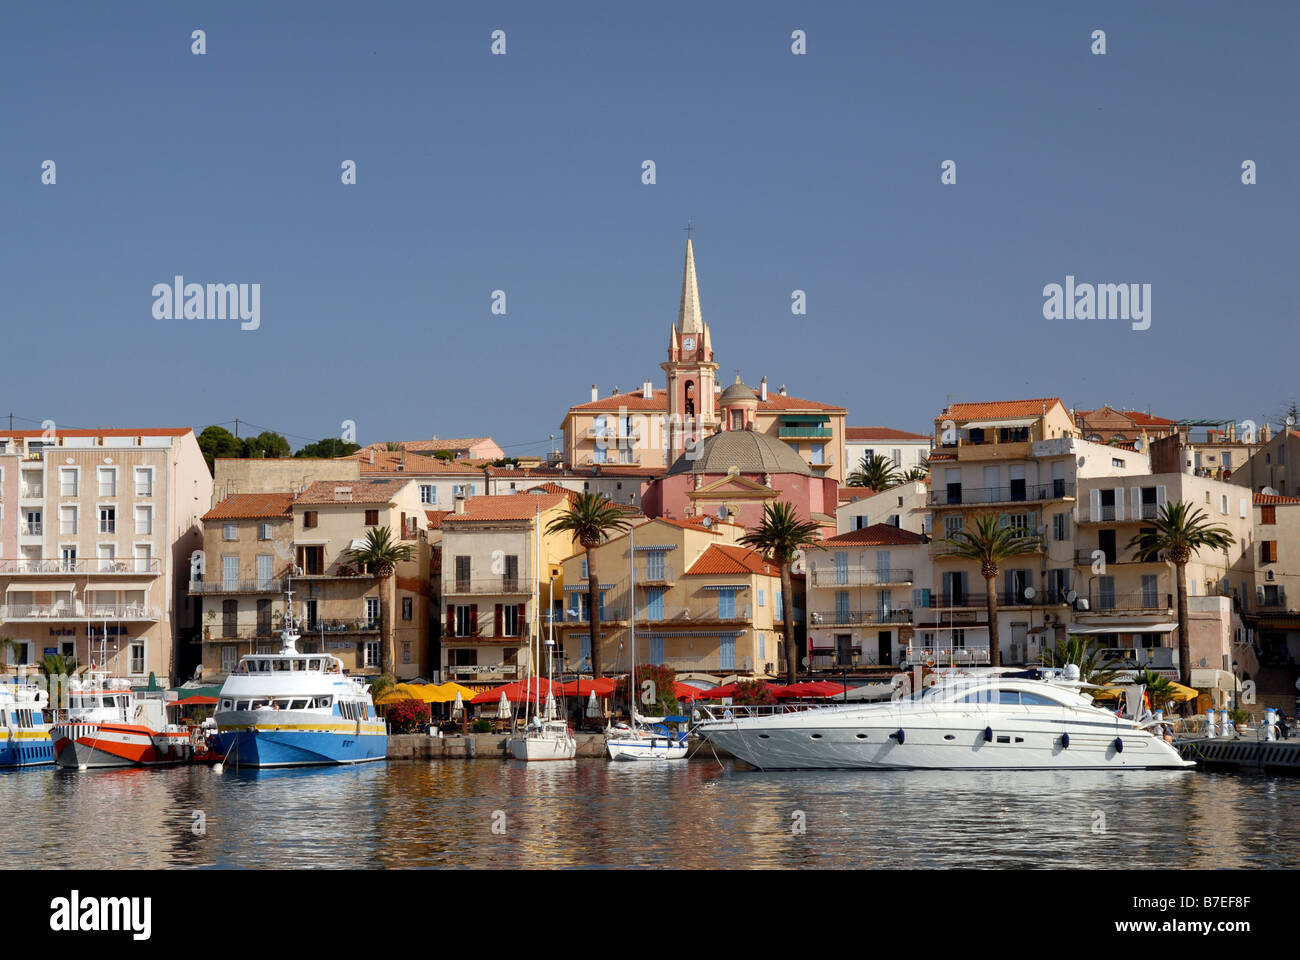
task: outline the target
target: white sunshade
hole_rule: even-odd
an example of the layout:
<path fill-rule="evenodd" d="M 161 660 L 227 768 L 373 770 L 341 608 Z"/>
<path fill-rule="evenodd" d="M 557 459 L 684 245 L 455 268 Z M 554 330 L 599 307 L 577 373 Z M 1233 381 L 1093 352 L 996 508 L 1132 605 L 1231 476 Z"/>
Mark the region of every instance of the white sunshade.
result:
<path fill-rule="evenodd" d="M 138 582 L 133 583 L 129 582 L 97 582 L 89 585 L 86 590 L 97 592 L 106 592 L 127 591 L 144 592 L 147 588 L 146 584 Z"/>
<path fill-rule="evenodd" d="M 1030 418 L 1023 418 L 1000 420 L 992 420 L 973 422 L 967 423 L 963 425 L 963 429 L 983 429 L 992 428 L 1029 426 L 1035 423 L 1038 418 L 1032 417 Z"/>
<path fill-rule="evenodd" d="M 72 592 L 76 589 L 74 583 L 53 583 L 37 581 L 30 582 L 10 583 L 6 588 L 6 594 L 13 592 Z"/>
<path fill-rule="evenodd" d="M 1122 622 L 1103 626 L 1070 627 L 1068 632 L 1072 634 L 1096 634 L 1122 632 L 1153 632 L 1162 633 L 1169 632 L 1177 628 L 1177 622 L 1155 623 L 1126 623 Z"/>

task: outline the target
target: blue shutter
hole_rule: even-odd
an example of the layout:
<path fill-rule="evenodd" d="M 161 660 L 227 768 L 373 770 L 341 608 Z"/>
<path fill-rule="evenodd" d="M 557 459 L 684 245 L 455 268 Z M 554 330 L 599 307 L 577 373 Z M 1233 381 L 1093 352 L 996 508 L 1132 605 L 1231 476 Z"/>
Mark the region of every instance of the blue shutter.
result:
<path fill-rule="evenodd" d="M 735 637 L 725 637 L 720 639 L 720 670 L 731 672 L 735 670 Z"/>

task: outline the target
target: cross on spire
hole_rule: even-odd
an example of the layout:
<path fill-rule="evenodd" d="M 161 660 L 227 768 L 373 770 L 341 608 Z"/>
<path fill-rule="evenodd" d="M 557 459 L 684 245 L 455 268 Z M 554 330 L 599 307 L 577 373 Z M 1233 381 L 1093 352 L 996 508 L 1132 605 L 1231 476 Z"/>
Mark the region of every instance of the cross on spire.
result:
<path fill-rule="evenodd" d="M 696 228 L 694 226 L 692 221 L 688 219 L 688 223 L 684 229 L 688 235 L 688 239 L 690 239 L 693 232 Z"/>

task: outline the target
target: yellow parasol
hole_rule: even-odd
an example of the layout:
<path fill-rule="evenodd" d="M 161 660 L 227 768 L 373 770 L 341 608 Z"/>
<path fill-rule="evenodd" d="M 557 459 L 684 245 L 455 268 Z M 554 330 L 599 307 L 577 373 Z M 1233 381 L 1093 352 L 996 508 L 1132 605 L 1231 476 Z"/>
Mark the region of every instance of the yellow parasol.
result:
<path fill-rule="evenodd" d="M 447 682 L 433 688 L 433 694 L 429 702 L 454 702 L 458 693 L 465 703 L 471 700 L 478 694 L 474 690 L 454 682 Z"/>
<path fill-rule="evenodd" d="M 387 705 L 405 699 L 412 699 L 427 702 L 436 702 L 436 695 L 437 687 L 430 684 L 414 684 L 400 683 L 395 685 L 386 692 L 376 701 L 376 705 Z"/>

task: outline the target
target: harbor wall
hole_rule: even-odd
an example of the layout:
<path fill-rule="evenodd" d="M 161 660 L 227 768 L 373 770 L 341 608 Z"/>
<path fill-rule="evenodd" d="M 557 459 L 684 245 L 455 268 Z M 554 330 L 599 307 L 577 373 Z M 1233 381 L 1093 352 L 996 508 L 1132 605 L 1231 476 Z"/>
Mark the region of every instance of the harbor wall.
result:
<path fill-rule="evenodd" d="M 447 759 L 478 759 L 501 760 L 507 757 L 505 736 L 498 734 L 472 734 L 461 736 L 432 737 L 424 734 L 394 735 L 388 737 L 387 759 L 425 761 Z M 599 758 L 604 756 L 604 735 L 599 733 L 579 733 L 574 736 L 577 743 L 577 758 Z M 714 751 L 707 744 L 692 751 L 692 757 L 713 759 Z M 731 756 L 723 751 L 717 750 L 718 757 Z"/>

